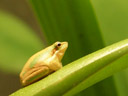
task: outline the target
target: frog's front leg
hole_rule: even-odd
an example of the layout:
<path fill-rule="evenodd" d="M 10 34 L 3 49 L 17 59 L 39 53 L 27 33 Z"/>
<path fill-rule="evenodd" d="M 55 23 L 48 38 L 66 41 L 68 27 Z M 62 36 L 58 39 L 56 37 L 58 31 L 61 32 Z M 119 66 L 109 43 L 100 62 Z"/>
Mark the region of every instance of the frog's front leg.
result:
<path fill-rule="evenodd" d="M 34 67 L 27 71 L 27 73 L 21 78 L 25 78 L 22 80 L 21 81 L 23 85 L 24 86 L 28 85 L 44 77 L 49 74 L 50 71 L 48 66 L 44 65 L 42 65 Z"/>
<path fill-rule="evenodd" d="M 57 61 L 52 62 L 49 64 L 49 68 L 53 71 L 56 71 L 60 69 L 61 67 L 62 69 L 62 63 L 56 60 Z"/>

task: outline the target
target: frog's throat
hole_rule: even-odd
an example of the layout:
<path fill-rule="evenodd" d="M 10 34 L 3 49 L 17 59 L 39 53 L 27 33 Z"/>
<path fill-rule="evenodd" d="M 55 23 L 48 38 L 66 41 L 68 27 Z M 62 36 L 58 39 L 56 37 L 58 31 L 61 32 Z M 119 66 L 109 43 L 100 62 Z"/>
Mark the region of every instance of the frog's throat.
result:
<path fill-rule="evenodd" d="M 56 51 L 54 55 L 58 58 L 59 61 L 61 61 L 63 57 L 65 52 Z"/>

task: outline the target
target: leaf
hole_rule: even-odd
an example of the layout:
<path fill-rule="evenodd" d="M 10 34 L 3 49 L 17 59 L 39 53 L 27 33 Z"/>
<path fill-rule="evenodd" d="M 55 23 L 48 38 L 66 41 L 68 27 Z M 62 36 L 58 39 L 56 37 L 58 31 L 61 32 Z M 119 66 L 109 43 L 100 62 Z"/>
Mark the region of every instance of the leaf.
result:
<path fill-rule="evenodd" d="M 127 34 L 128 31 L 127 22 L 128 5 L 127 7 L 128 0 L 109 0 L 105 1 L 101 0 L 52 0 L 54 1 L 48 0 L 30 0 L 36 13 L 46 36 L 48 38 L 47 41 L 51 43 L 58 40 L 63 41 L 65 40 L 69 42 L 69 48 L 66 55 L 65 55 L 63 63 L 64 65 L 83 56 L 95 51 L 108 45 L 113 43 L 124 39 L 128 37 Z M 114 96 L 118 95 L 122 96 L 127 96 L 128 92 L 124 90 L 127 85 L 127 77 L 122 76 L 122 72 L 119 77 L 117 75 L 113 77 L 113 76 L 103 81 L 98 83 L 75 96 Z M 127 72 L 123 73 L 127 76 L 128 76 L 126 73 L 128 73 L 128 72 Z M 121 80 L 121 77 L 126 78 Z M 107 85 L 111 83 L 111 86 Z M 122 91 L 120 94 L 120 90 Z M 116 79 L 118 78 L 119 80 Z M 122 86 L 117 86 L 120 85 Z M 122 95 L 125 94 L 127 95 Z"/>
<path fill-rule="evenodd" d="M 92 8 L 89 6 L 91 6 L 89 0 L 80 0 L 83 2 L 79 2 L 79 0 L 73 0 L 73 2 L 69 0 L 57 0 L 53 1 L 49 0 L 30 0 L 37 14 L 39 22 L 41 23 L 41 27 L 42 27 L 44 31 L 42 32 L 44 33 L 46 37 L 48 42 L 51 44 L 55 42 L 56 41 L 68 41 L 69 45 L 70 45 L 64 58 L 63 63 L 64 65 L 85 55 L 95 51 L 99 49 L 104 47 L 104 45 L 103 41 L 101 37 L 100 31 L 96 22 Z M 82 21 L 84 22 L 79 22 Z M 86 12 L 85 10 L 86 8 Z M 79 48 L 79 52 L 78 50 Z M 79 14 L 80 13 L 82 14 Z M 75 14 L 77 15 L 74 15 Z M 89 15 L 86 15 L 87 14 Z M 94 34 L 96 35 L 93 35 Z"/>
<path fill-rule="evenodd" d="M 30 96 L 34 95 L 39 96 L 63 96 L 61 95 L 68 96 L 72 96 L 72 95 L 77 93 L 100 81 L 112 75 L 116 72 L 120 71 L 128 67 L 128 66 L 127 62 L 125 62 L 128 58 L 128 39 L 120 42 L 119 42 L 107 47 L 90 54 L 79 59 L 63 67 L 63 68 L 56 72 L 37 82 L 33 84 L 19 90 L 11 95 L 12 96 Z"/>
<path fill-rule="evenodd" d="M 43 44 L 41 44 L 41 40 L 39 40 L 38 36 L 36 36 L 32 30 L 23 22 L 17 18 L 11 15 L 0 11 L 0 59 L 0 70 L 11 73 L 16 73 L 20 72 L 21 69 L 25 63 L 28 58 L 33 54 L 42 48 Z"/>
<path fill-rule="evenodd" d="M 117 42 L 124 39 L 128 38 L 128 26 L 127 28 L 128 22 L 128 9 L 127 11 L 128 7 L 128 0 L 105 0 L 107 1 L 101 0 L 91 0 L 92 5 L 95 12 L 96 17 L 102 33 L 105 44 L 105 45 L 109 45 L 115 42 Z M 116 87 L 118 95 L 119 96 L 127 96 L 128 94 L 128 90 L 127 92 L 128 86 L 128 70 L 124 70 L 126 71 L 123 71 L 115 75 L 114 74 L 113 80 L 114 78 L 114 83 Z M 102 92 L 104 91 L 101 91 L 103 87 L 102 86 L 99 90 Z M 110 96 L 109 94 L 105 96 Z M 124 62 L 128 62 L 128 60 L 126 61 Z M 108 93 L 108 89 L 106 92 Z M 94 91 L 97 92 L 97 90 Z M 114 96 L 116 95 L 111 95 Z"/>
<path fill-rule="evenodd" d="M 106 38 L 103 37 L 103 34 L 101 28 L 100 22 L 98 22 L 97 16 L 94 4 L 96 2 L 92 3 L 94 0 L 47 0 L 30 0 L 31 3 L 35 11 L 44 33 L 47 38 L 48 43 L 52 43 L 56 41 L 68 41 L 70 46 L 69 47 L 67 51 L 67 55 L 66 53 L 63 60 L 63 65 L 67 64 L 83 56 L 93 52 L 106 46 L 105 43 L 107 42 L 104 42 Z M 116 85 L 115 87 L 115 82 L 113 79 L 113 77 L 108 78 L 110 79 L 105 79 L 105 80 L 89 88 L 78 94 L 80 96 L 86 96 L 84 95 L 91 96 L 116 96 L 117 94 Z M 99 5 L 99 9 L 102 9 L 104 12 L 105 13 L 104 9 L 100 8 L 100 6 Z M 106 14 L 105 16 L 107 17 L 111 14 Z M 109 4 L 106 4 L 107 7 L 106 6 L 106 10 L 107 8 Z M 103 16 L 104 17 L 104 13 L 103 15 L 101 11 L 100 15 L 101 13 Z M 110 36 L 113 37 L 111 32 Z M 116 4 L 112 4 L 113 7 Z M 110 37 L 107 37 L 108 41 Z M 111 84 L 111 86 L 108 86 L 108 84 Z M 98 4 L 101 1 L 99 0 Z M 107 36 L 109 35 L 104 34 Z M 118 1 L 113 1 L 116 2 Z M 110 20 L 105 20 L 108 21 Z"/>

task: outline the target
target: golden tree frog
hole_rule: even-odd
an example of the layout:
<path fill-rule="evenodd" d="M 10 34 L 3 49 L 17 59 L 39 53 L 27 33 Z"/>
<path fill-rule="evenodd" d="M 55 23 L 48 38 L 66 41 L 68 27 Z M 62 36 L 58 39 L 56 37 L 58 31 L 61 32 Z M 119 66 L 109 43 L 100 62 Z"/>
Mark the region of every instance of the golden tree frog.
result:
<path fill-rule="evenodd" d="M 20 79 L 23 86 L 26 86 L 40 79 L 41 79 L 50 74 L 53 72 L 54 72 L 61 68 L 62 66 L 61 60 L 64 55 L 65 52 L 68 46 L 68 43 L 66 42 L 55 42 L 55 43 L 48 47 L 38 52 L 31 57 L 29 59 L 26 63 L 22 70 L 20 74 Z"/>

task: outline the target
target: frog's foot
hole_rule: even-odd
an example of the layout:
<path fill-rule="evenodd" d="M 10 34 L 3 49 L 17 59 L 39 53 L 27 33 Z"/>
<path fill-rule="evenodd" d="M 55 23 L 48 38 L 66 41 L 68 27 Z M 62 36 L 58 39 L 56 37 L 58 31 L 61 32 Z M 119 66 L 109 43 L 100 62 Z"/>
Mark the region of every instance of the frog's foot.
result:
<path fill-rule="evenodd" d="M 21 78 L 25 78 L 21 80 L 21 81 L 23 85 L 24 86 L 28 85 L 44 77 L 49 74 L 50 70 L 49 70 L 48 66 L 43 65 L 41 66 L 35 67 L 29 70 L 24 76 L 24 77 Z"/>

